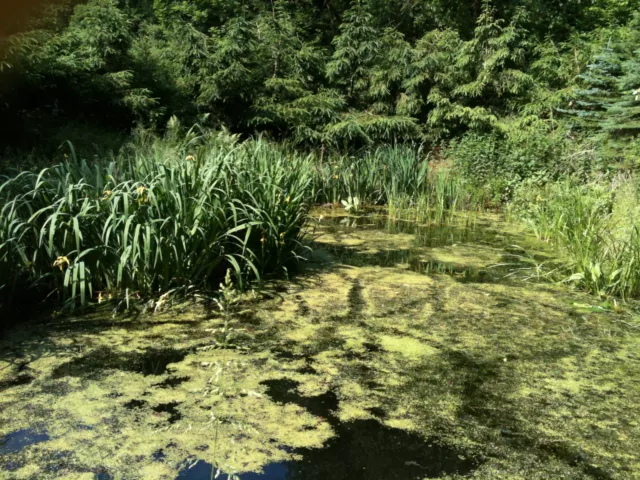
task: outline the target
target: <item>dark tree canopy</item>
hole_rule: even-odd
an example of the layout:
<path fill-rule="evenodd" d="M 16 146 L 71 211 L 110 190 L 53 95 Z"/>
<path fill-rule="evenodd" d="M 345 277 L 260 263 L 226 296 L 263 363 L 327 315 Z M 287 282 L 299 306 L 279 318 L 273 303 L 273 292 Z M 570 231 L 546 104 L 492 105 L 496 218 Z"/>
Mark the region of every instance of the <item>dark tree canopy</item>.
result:
<path fill-rule="evenodd" d="M 90 139 L 98 132 L 124 136 L 136 125 L 161 131 L 174 115 L 183 125 L 206 121 L 208 127 L 228 129 L 243 135 L 263 134 L 306 147 L 352 148 L 406 140 L 436 142 L 453 139 L 467 132 L 503 135 L 515 121 L 556 129 L 560 120 L 569 128 L 628 138 L 637 134 L 639 75 L 637 0 L 599 0 L 558 2 L 549 0 L 398 1 L 364 0 L 345 1 L 294 0 L 248 1 L 226 0 L 103 0 L 44 2 L 3 2 L 0 29 L 0 113 L 6 126 L 1 139 L 8 146 L 32 145 L 36 134 L 43 145 L 66 139 Z"/>

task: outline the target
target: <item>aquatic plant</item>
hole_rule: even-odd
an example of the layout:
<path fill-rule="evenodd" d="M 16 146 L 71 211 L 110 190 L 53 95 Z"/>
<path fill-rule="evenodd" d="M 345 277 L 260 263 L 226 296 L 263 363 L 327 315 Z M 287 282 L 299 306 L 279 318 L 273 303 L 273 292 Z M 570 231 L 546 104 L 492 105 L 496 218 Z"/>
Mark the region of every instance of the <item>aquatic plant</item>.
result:
<path fill-rule="evenodd" d="M 360 204 L 359 198 L 357 197 L 350 197 L 344 201 L 344 198 L 341 202 L 344 206 L 346 211 L 353 212 L 357 212 Z"/>
<path fill-rule="evenodd" d="M 629 204 L 629 199 L 617 192 L 625 191 L 622 187 L 605 181 L 579 185 L 569 180 L 539 187 L 529 184 L 523 185 L 517 192 L 511 211 L 529 223 L 538 237 L 559 246 L 565 254 L 566 282 L 578 285 L 593 293 L 604 296 L 636 297 L 640 295 L 640 233 L 633 217 L 619 213 L 622 203 Z M 634 180 L 630 178 L 622 182 L 634 185 Z M 637 193 L 634 188 L 631 194 L 637 200 Z"/>
<path fill-rule="evenodd" d="M 261 140 L 240 143 L 213 135 L 176 146 L 156 141 L 138 145 L 115 159 L 98 158 L 90 163 L 71 154 L 64 162 L 37 172 L 24 172 L 12 178 L 6 178 L 0 186 L 0 265 L 5 303 L 9 302 L 15 290 L 33 284 L 57 290 L 70 305 L 87 303 L 103 291 L 138 296 L 151 296 L 179 288 L 208 288 L 231 268 L 241 289 L 248 280 L 257 280 L 300 258 L 313 171 L 307 158 L 285 152 Z"/>
<path fill-rule="evenodd" d="M 217 336 L 216 341 L 216 346 L 225 349 L 230 347 L 237 331 L 232 325 L 232 321 L 236 316 L 247 312 L 238 310 L 242 297 L 241 293 L 236 289 L 232 279 L 231 269 L 228 269 L 223 282 L 221 282 L 218 290 L 218 294 L 214 297 L 214 301 L 223 319 L 223 324 L 221 328 L 211 330 Z"/>
<path fill-rule="evenodd" d="M 517 245 L 512 245 L 510 249 L 515 252 L 504 255 L 508 261 L 501 263 L 490 265 L 487 269 L 506 269 L 507 273 L 503 276 L 506 278 L 517 276 L 525 281 L 533 280 L 537 281 L 548 280 L 553 280 L 559 268 L 550 266 L 550 261 L 543 261 L 538 259 L 525 249 Z"/>
<path fill-rule="evenodd" d="M 334 156 L 316 166 L 315 187 L 315 198 L 320 203 L 340 203 L 356 197 L 362 205 L 388 205 L 390 217 L 425 222 L 444 223 L 455 220 L 459 212 L 469 212 L 481 209 L 485 202 L 481 190 L 474 188 L 449 166 L 430 162 L 431 158 L 423 150 L 420 146 L 397 146 L 381 148 L 355 156 Z"/>

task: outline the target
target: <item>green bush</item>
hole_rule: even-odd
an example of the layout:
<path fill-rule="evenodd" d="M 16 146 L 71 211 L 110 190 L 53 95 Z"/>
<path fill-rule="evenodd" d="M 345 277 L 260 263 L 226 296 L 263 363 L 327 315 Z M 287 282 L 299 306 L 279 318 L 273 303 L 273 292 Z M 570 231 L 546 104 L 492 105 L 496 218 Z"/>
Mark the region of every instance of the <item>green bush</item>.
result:
<path fill-rule="evenodd" d="M 457 140 L 452 141 L 445 153 L 463 177 L 469 179 L 476 185 L 485 185 L 497 203 L 509 201 L 520 183 L 527 181 L 542 184 L 568 177 L 585 179 L 603 166 L 596 161 L 596 148 L 589 141 L 567 136 L 564 132 L 550 129 L 542 124 L 523 125 L 516 121 L 499 133 L 487 134 L 469 133 Z"/>

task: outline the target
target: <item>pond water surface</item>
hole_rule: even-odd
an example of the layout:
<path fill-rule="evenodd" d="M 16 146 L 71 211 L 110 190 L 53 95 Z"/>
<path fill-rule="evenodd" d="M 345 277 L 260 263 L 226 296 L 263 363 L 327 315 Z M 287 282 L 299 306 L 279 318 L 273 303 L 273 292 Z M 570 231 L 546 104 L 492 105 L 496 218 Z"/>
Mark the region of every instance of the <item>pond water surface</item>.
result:
<path fill-rule="evenodd" d="M 5 333 L 0 343 L 0 479 L 210 479 L 218 473 L 246 480 L 385 479 L 640 479 L 640 332 L 627 326 L 635 320 L 629 310 L 619 313 L 595 310 L 598 299 L 550 283 L 544 274 L 557 266 L 556 253 L 515 227 L 490 216 L 457 226 L 433 227 L 391 221 L 381 214 L 348 215 L 318 210 L 311 224 L 314 253 L 301 273 L 242 306 L 232 317 L 232 342 L 223 349 L 216 341 L 223 319 L 197 305 L 177 305 L 155 314 L 120 318 L 104 307 L 82 315 L 27 322 Z"/>

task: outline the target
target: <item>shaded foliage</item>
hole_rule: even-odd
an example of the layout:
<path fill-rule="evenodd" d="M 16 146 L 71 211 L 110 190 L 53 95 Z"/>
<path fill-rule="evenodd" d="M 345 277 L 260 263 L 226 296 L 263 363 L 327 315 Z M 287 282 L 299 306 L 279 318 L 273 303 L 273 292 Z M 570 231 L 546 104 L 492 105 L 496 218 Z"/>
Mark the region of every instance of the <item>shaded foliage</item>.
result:
<path fill-rule="evenodd" d="M 59 144 L 61 139 L 92 143 L 84 133 L 94 128 L 126 134 L 137 124 L 162 130 L 173 114 L 186 124 L 206 119 L 210 126 L 248 135 L 260 132 L 307 147 L 320 146 L 344 149 L 409 140 L 446 141 L 468 132 L 503 135 L 513 116 L 539 123 L 539 128 L 557 128 L 557 108 L 573 117 L 588 121 L 587 111 L 606 113 L 600 130 L 632 138 L 637 129 L 636 93 L 638 87 L 637 18 L 630 18 L 638 0 L 571 2 L 562 5 L 546 0 L 527 2 L 484 1 L 446 2 L 435 0 L 413 2 L 362 0 L 331 2 L 276 0 L 270 2 L 206 1 L 156 1 L 90 0 L 85 3 L 64 2 L 51 3 L 0 38 L 0 115 L 13 120 L 2 136 L 6 145 L 31 146 L 34 133 L 45 139 L 41 146 Z M 594 97 L 606 93 L 610 98 L 606 105 Z"/>

